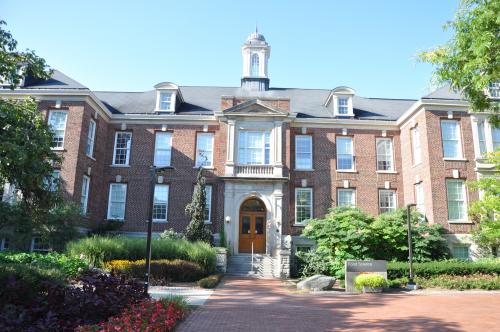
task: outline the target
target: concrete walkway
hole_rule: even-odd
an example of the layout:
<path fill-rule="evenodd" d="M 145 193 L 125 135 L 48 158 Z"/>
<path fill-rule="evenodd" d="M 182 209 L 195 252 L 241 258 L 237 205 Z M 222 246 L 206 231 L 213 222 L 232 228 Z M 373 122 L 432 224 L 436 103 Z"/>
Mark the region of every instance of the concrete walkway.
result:
<path fill-rule="evenodd" d="M 198 308 L 180 325 L 178 331 L 205 331 L 274 331 L 391 331 L 500 331 L 500 295 L 496 293 L 467 293 L 435 294 L 416 296 L 409 294 L 354 295 L 322 294 L 299 294 L 286 289 L 280 280 L 249 279 L 237 279 L 225 278 L 223 282 L 215 291 L 205 305 Z"/>
<path fill-rule="evenodd" d="M 213 292 L 213 289 L 205 289 L 194 287 L 173 287 L 155 286 L 151 286 L 148 292 L 153 299 L 158 299 L 170 296 L 180 296 L 184 297 L 186 301 L 189 305 L 198 306 L 202 305 L 206 302 Z"/>

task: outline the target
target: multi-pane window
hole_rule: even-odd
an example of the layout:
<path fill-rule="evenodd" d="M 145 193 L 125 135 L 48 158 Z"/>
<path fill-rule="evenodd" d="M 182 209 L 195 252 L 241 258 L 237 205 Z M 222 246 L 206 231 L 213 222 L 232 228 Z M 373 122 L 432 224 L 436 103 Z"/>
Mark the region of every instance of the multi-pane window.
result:
<path fill-rule="evenodd" d="M 251 76 L 259 76 L 259 55 L 255 53 L 251 55 Z"/>
<path fill-rule="evenodd" d="M 96 123 L 94 120 L 90 120 L 88 134 L 87 140 L 86 155 L 91 157 L 93 156 L 93 152 L 95 139 L 96 127 Z"/>
<path fill-rule="evenodd" d="M 355 190 L 353 189 L 338 189 L 337 192 L 337 205 L 340 206 L 355 206 Z"/>
<path fill-rule="evenodd" d="M 196 167 L 213 167 L 213 155 L 214 133 L 198 133 L 197 137 L 196 150 Z"/>
<path fill-rule="evenodd" d="M 312 188 L 296 188 L 295 193 L 295 224 L 303 224 L 307 220 L 311 219 L 313 216 L 312 212 L 313 204 L 313 195 Z"/>
<path fill-rule="evenodd" d="M 0 242 L 0 251 L 8 250 L 9 248 L 10 242 L 9 238 L 2 238 Z"/>
<path fill-rule="evenodd" d="M 129 161 L 131 145 L 132 133 L 128 132 L 116 132 L 115 141 L 114 153 L 113 162 L 114 165 L 128 165 Z"/>
<path fill-rule="evenodd" d="M 166 222 L 167 220 L 168 205 L 169 187 L 168 185 L 162 185 L 156 184 L 154 190 L 153 213 L 153 222 Z"/>
<path fill-rule="evenodd" d="M 469 246 L 465 244 L 454 244 L 452 247 L 452 256 L 457 259 L 464 260 L 468 260 L 470 259 Z"/>
<path fill-rule="evenodd" d="M 462 154 L 460 134 L 460 126 L 458 121 L 454 120 L 442 120 L 441 123 L 442 141 L 444 158 L 451 158 L 453 159 L 462 158 Z"/>
<path fill-rule="evenodd" d="M 53 142 L 52 147 L 56 149 L 62 149 L 64 145 L 65 131 L 66 127 L 67 115 L 67 111 L 50 111 L 48 123 L 54 135 L 53 138 Z"/>
<path fill-rule="evenodd" d="M 110 186 L 109 198 L 108 207 L 108 214 L 107 218 L 109 219 L 124 220 L 125 213 L 126 199 L 127 185 L 119 183 L 111 183 Z"/>
<path fill-rule="evenodd" d="M 205 188 L 205 196 L 206 200 L 205 201 L 206 205 L 205 206 L 205 210 L 204 215 L 205 215 L 204 219 L 207 224 L 211 223 L 211 216 L 212 190 L 212 186 L 210 185 L 206 185 Z"/>
<path fill-rule="evenodd" d="M 337 137 L 336 141 L 337 163 L 337 170 L 354 170 L 353 142 L 352 137 Z"/>
<path fill-rule="evenodd" d="M 266 165 L 270 164 L 270 131 L 240 131 L 239 135 L 238 148 L 238 160 L 240 164 L 255 165 Z"/>
<path fill-rule="evenodd" d="M 479 151 L 481 156 L 485 154 L 487 151 L 486 141 L 485 134 L 485 126 L 484 121 L 481 121 L 477 123 L 478 140 L 479 144 Z"/>
<path fill-rule="evenodd" d="M 489 92 L 491 98 L 500 98 L 500 82 L 493 82 L 491 83 L 490 83 L 488 88 Z"/>
<path fill-rule="evenodd" d="M 467 214 L 466 197 L 464 181 L 462 180 L 450 179 L 446 181 L 447 194 L 448 210 L 448 221 L 465 221 L 467 218 Z"/>
<path fill-rule="evenodd" d="M 377 170 L 382 171 L 394 171 L 393 162 L 393 146 L 392 139 L 388 138 L 377 138 L 376 141 L 377 163 Z"/>
<path fill-rule="evenodd" d="M 421 145 L 420 136 L 420 131 L 418 126 L 417 126 L 411 129 L 411 134 L 413 153 L 413 164 L 416 165 L 422 162 L 422 157 Z"/>
<path fill-rule="evenodd" d="M 425 214 L 424 195 L 424 190 L 423 183 L 421 182 L 415 184 L 415 202 L 417 211 L 421 213 L 421 214 Z"/>
<path fill-rule="evenodd" d="M 497 150 L 500 145 L 500 128 L 496 128 L 492 127 L 492 135 L 493 151 L 497 151 Z"/>
<path fill-rule="evenodd" d="M 83 177 L 82 186 L 81 199 L 80 204 L 81 212 L 84 216 L 85 215 L 87 214 L 87 210 L 89 193 L 90 178 L 88 176 L 84 175 Z"/>
<path fill-rule="evenodd" d="M 155 139 L 155 146 L 154 165 L 157 166 L 163 166 L 163 167 L 171 165 L 171 159 L 172 137 L 172 133 L 168 132 L 157 132 Z"/>
<path fill-rule="evenodd" d="M 379 209 L 380 213 L 392 212 L 396 210 L 396 192 L 393 190 L 379 190 Z"/>
<path fill-rule="evenodd" d="M 48 190 L 54 192 L 58 190 L 60 182 L 60 170 L 53 170 L 50 176 L 49 176 L 44 179 L 44 183 Z"/>
<path fill-rule="evenodd" d="M 340 115 L 346 115 L 349 113 L 348 104 L 348 98 L 338 98 L 338 112 L 336 112 Z"/>
<path fill-rule="evenodd" d="M 170 111 L 171 107 L 172 99 L 172 92 L 161 92 L 160 95 L 159 106 L 159 110 L 162 111 Z"/>
<path fill-rule="evenodd" d="M 48 242 L 49 241 L 44 241 L 42 238 L 38 237 L 34 237 L 32 238 L 31 247 L 31 251 L 34 252 L 46 252 L 50 251 L 50 246 Z"/>
<path fill-rule="evenodd" d="M 307 170 L 312 169 L 312 137 L 308 135 L 299 135 L 295 137 L 295 145 L 296 153 L 295 157 L 296 165 L 295 164 L 296 169 Z"/>

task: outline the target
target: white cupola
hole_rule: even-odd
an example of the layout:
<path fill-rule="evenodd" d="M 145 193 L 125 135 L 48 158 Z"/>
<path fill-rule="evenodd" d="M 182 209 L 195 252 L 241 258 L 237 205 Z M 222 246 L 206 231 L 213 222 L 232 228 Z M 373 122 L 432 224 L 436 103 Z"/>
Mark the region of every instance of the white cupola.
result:
<path fill-rule="evenodd" d="M 257 27 L 256 28 L 255 32 L 250 34 L 242 48 L 243 66 L 243 70 L 241 84 L 242 88 L 252 90 L 258 90 L 260 91 L 269 89 L 268 66 L 268 62 L 270 55 L 270 47 L 263 35 L 259 33 Z"/>

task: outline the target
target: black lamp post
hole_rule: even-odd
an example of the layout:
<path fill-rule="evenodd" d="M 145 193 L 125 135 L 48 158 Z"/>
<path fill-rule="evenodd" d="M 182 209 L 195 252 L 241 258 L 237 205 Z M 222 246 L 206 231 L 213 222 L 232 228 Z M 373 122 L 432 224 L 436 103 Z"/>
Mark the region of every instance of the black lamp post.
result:
<path fill-rule="evenodd" d="M 151 262 L 151 255 L 152 233 L 153 210 L 154 202 L 154 193 L 156 182 L 157 172 L 162 170 L 167 167 L 161 167 L 151 166 L 151 172 L 150 187 L 151 185 L 150 197 L 149 214 L 147 222 L 147 239 L 146 254 L 146 258 L 144 282 L 144 294 L 147 295 L 148 293 L 150 272 Z"/>
<path fill-rule="evenodd" d="M 413 260 L 412 236 L 411 212 L 411 208 L 417 205 L 415 204 L 408 204 L 407 207 L 407 220 L 408 234 L 409 262 L 409 281 L 407 285 L 407 288 L 412 289 L 416 289 L 417 287 L 414 281 Z"/>

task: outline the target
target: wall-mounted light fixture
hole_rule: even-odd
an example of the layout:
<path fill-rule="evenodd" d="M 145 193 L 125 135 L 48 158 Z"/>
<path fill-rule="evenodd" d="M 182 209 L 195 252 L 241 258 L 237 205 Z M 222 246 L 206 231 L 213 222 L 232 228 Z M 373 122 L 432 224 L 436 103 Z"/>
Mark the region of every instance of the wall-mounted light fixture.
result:
<path fill-rule="evenodd" d="M 226 216 L 225 220 L 227 224 L 229 224 L 231 220 L 230 216 Z"/>

